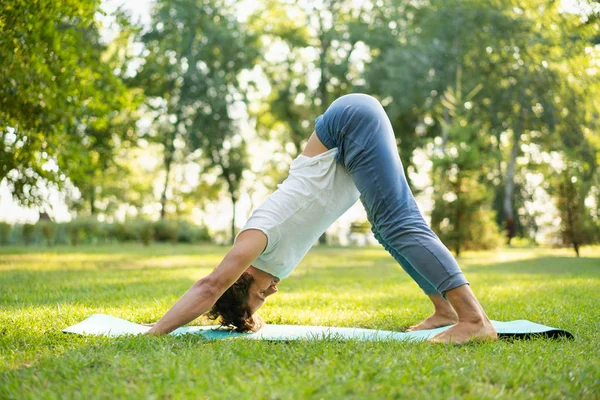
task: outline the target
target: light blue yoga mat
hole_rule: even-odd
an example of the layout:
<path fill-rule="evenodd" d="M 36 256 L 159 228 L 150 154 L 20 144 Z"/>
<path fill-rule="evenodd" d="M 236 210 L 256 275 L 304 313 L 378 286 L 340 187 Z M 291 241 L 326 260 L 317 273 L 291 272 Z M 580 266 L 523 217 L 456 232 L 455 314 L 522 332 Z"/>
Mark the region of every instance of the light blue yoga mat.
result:
<path fill-rule="evenodd" d="M 423 341 L 449 328 L 449 327 L 413 332 L 402 332 L 356 328 L 347 328 L 316 326 L 290 325 L 272 325 L 268 324 L 257 333 L 238 333 L 227 330 L 216 325 L 210 326 L 203 326 L 181 327 L 171 333 L 172 335 L 193 334 L 198 334 L 208 339 L 243 338 L 250 339 L 280 341 L 293 340 L 346 339 L 369 340 L 406 340 Z M 95 314 L 77 324 L 62 330 L 68 333 L 111 336 L 134 335 L 146 333 L 150 327 L 137 324 L 112 316 L 101 314 Z M 506 321 L 492 321 L 500 337 L 528 337 L 536 335 L 542 335 L 550 337 L 561 337 L 574 338 L 570 332 L 524 320 Z"/>

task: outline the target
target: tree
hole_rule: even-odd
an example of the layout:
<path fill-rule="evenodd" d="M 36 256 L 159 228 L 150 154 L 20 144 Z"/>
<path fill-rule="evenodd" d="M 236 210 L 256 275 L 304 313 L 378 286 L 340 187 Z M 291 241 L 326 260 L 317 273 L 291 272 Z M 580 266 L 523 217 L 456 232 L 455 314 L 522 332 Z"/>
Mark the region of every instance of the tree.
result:
<path fill-rule="evenodd" d="M 134 210 L 133 214 L 143 214 L 145 207 L 152 204 L 155 200 L 153 192 L 153 183 L 157 178 L 157 173 L 152 166 L 145 165 L 143 161 L 147 156 L 161 156 L 156 150 L 142 142 L 137 147 L 127 146 L 117 146 L 114 150 L 109 162 L 104 162 L 105 168 L 90 168 L 88 175 L 83 174 L 77 177 L 81 183 L 71 190 L 64 188 L 65 199 L 70 210 L 79 216 L 86 215 L 101 215 L 110 221 L 122 210 L 128 210 L 127 214 Z M 93 151 L 89 157 L 94 159 L 85 161 L 93 166 L 92 161 L 96 159 Z M 90 190 L 90 192 L 83 192 L 82 188 Z"/>
<path fill-rule="evenodd" d="M 213 162 L 220 170 L 220 175 L 227 184 L 227 189 L 232 202 L 231 240 L 232 246 L 235 238 L 235 229 L 236 205 L 240 195 L 239 191 L 243 173 L 248 167 L 246 144 L 240 136 L 234 137 L 241 140 L 237 143 L 226 142 L 219 146 L 213 148 L 211 153 Z"/>
<path fill-rule="evenodd" d="M 442 106 L 443 93 L 452 83 L 458 72 L 462 70 L 463 86 L 471 88 L 483 83 L 477 102 L 470 105 L 477 111 L 468 122 L 477 121 L 482 130 L 493 136 L 490 141 L 492 147 L 483 157 L 493 156 L 498 164 L 485 175 L 488 187 L 493 186 L 497 197 L 497 214 L 502 217 L 509 242 L 523 224 L 517 213 L 517 197 L 530 197 L 530 194 L 516 192 L 521 175 L 528 173 L 518 162 L 523 145 L 540 147 L 542 152 L 551 150 L 557 139 L 558 110 L 564 110 L 563 103 L 575 82 L 572 72 L 583 69 L 564 62 L 581 53 L 587 42 L 581 39 L 592 35 L 577 32 L 577 17 L 559 12 L 559 2 L 527 1 L 515 7 L 513 2 L 502 0 L 484 3 L 469 0 L 417 2 L 391 0 L 376 9 L 366 39 L 372 58 L 365 71 L 366 87 L 383 98 L 399 140 L 401 156 L 407 170 L 411 167 L 411 157 L 415 149 L 422 148 L 434 137 L 443 148 L 449 135 L 446 126 L 451 126 L 447 108 Z M 563 111 L 565 119 L 577 120 L 575 116 Z M 583 102 L 587 96 L 580 93 L 575 102 Z M 562 130 L 560 135 L 571 136 Z"/>
<path fill-rule="evenodd" d="M 559 237 L 563 245 L 572 246 L 578 258 L 580 255 L 580 247 L 585 244 L 591 244 L 596 243 L 599 239 L 597 221 L 592 220 L 590 211 L 585 203 L 585 199 L 590 187 L 589 183 L 583 179 L 582 166 L 579 162 L 568 161 L 564 170 L 554 178 L 555 184 L 555 195 L 557 202 L 557 207 L 561 221 L 559 232 Z"/>
<path fill-rule="evenodd" d="M 483 85 L 478 85 L 463 97 L 462 92 L 461 77 L 459 68 L 455 87 L 448 88 L 442 97 L 442 103 L 446 112 L 440 113 L 444 116 L 440 123 L 445 136 L 438 147 L 434 149 L 433 158 L 434 205 L 431 217 L 432 228 L 444 243 L 449 243 L 458 257 L 462 249 L 474 250 L 495 248 L 499 243 L 499 234 L 494 219 L 494 213 L 491 209 L 491 193 L 480 178 L 486 175 L 495 163 L 493 158 L 486 155 L 491 147 L 490 138 L 482 129 L 482 125 L 471 116 L 477 112 L 470 106 Z"/>
<path fill-rule="evenodd" d="M 253 114 L 257 119 L 257 129 L 261 137 L 268 139 L 275 137 L 285 146 L 291 144 L 290 154 L 294 159 L 301 152 L 303 143 L 307 140 L 310 134 L 309 129 L 317 115 L 325 111 L 326 107 L 339 96 L 351 92 L 353 88 L 352 78 L 358 79 L 358 74 L 351 58 L 360 41 L 360 32 L 356 29 L 363 17 L 363 10 L 349 1 L 341 1 L 335 2 L 328 0 L 319 5 L 311 2 L 281 1 L 266 0 L 263 5 L 250 19 L 250 26 L 264 43 L 260 66 L 270 86 L 270 92 L 263 105 L 253 110 Z"/>
<path fill-rule="evenodd" d="M 154 4 L 151 27 L 141 37 L 145 47 L 144 60 L 133 82 L 144 89 L 149 99 L 146 105 L 154 111 L 155 125 L 151 139 L 163 146 L 166 175 L 161 197 L 161 218 L 165 217 L 168 190 L 173 163 L 182 162 L 191 155 L 208 161 L 206 168 L 211 169 L 218 166 L 220 170 L 219 176 L 226 181 L 234 204 L 237 200 L 237 189 L 242 175 L 240 169 L 245 167 L 244 152 L 237 152 L 229 158 L 223 147 L 235 136 L 237 128 L 232 117 L 232 108 L 245 104 L 245 98 L 240 89 L 238 74 L 246 68 L 251 68 L 256 57 L 254 38 L 246 32 L 243 25 L 237 21 L 228 2 L 217 0 L 208 1 L 192 0 L 159 0 Z"/>
<path fill-rule="evenodd" d="M 262 138 L 269 139 L 275 138 L 282 143 L 282 147 L 292 158 L 296 158 L 302 150 L 302 145 L 310 135 L 310 128 L 315 118 L 326 110 L 329 104 L 339 96 L 353 91 L 353 79 L 358 79 L 359 73 L 351 58 L 361 39 L 360 22 L 364 17 L 363 9 L 350 1 L 325 1 L 321 3 L 288 1 L 269 1 L 251 17 L 251 25 L 265 44 L 260 64 L 261 70 L 267 79 L 271 89 L 263 105 L 256 107 L 252 113 L 256 118 L 257 130 Z M 272 184 L 273 188 L 283 180 L 285 171 L 277 169 Z M 319 239 L 320 244 L 327 242 L 325 233 Z"/>
<path fill-rule="evenodd" d="M 306 51 L 311 48 L 310 41 L 311 35 L 307 18 L 299 4 L 292 2 L 285 2 L 284 8 L 281 1 L 265 1 L 264 7 L 251 16 L 249 21 L 250 27 L 260 37 L 263 44 L 259 65 L 270 86 L 270 92 L 264 100 L 251 111 L 256 120 L 257 131 L 260 137 L 267 140 L 275 138 L 287 149 L 286 144 L 292 143 L 291 157 L 295 158 L 301 151 L 301 146 L 307 136 L 307 129 L 310 122 L 312 103 L 307 78 L 307 72 L 310 66 L 310 59 L 307 59 Z M 291 19 L 290 14 L 296 15 Z"/>
<path fill-rule="evenodd" d="M 116 19 L 114 29 L 118 30 L 117 36 L 107 45 L 101 43 L 99 36 L 95 34 L 94 39 L 89 45 L 94 48 L 103 68 L 94 74 L 94 85 L 106 95 L 102 97 L 88 97 L 77 121 L 76 134 L 82 139 L 70 143 L 59 156 L 59 160 L 66 156 L 64 163 L 77 163 L 77 168 L 73 168 L 69 176 L 70 182 L 78 188 L 80 193 L 79 207 L 83 201 L 88 204 L 87 210 L 93 217 L 97 212 L 97 203 L 114 194 L 122 187 L 118 196 L 124 199 L 129 197 L 126 192 L 131 189 L 122 184 L 126 179 L 128 170 L 117 162 L 118 156 L 133 148 L 137 143 L 137 130 L 135 125 L 139 117 L 138 110 L 143 101 L 142 90 L 128 88 L 125 83 L 128 65 L 132 58 L 131 46 L 136 30 L 123 11 L 117 10 L 115 14 Z"/>
<path fill-rule="evenodd" d="M 99 135 L 99 129 L 109 129 L 104 125 L 127 107 L 131 98 L 118 77 L 113 74 L 113 65 L 102 58 L 106 47 L 101 43 L 95 14 L 100 12 L 99 1 L 30 2 L 17 0 L 0 4 L 0 56 L 3 61 L 0 67 L 0 138 L 2 145 L 0 152 L 0 181 L 7 182 L 15 200 L 25 205 L 39 204 L 43 200 L 39 186 L 52 183 L 62 188 L 69 177 L 81 174 L 82 162 L 86 160 L 85 153 L 81 153 L 89 144 L 104 140 L 107 135 Z"/>

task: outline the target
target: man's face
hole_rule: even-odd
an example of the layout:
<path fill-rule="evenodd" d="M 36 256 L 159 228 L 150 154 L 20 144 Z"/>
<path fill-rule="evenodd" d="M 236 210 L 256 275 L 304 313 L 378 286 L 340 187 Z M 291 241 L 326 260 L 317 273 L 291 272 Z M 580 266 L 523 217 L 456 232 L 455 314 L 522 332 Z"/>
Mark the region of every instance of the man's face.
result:
<path fill-rule="evenodd" d="M 278 291 L 277 285 L 280 280 L 272 275 L 268 273 L 251 266 L 246 271 L 253 275 L 254 281 L 250 289 L 248 303 L 253 313 L 255 313 L 265 302 L 267 298 Z"/>

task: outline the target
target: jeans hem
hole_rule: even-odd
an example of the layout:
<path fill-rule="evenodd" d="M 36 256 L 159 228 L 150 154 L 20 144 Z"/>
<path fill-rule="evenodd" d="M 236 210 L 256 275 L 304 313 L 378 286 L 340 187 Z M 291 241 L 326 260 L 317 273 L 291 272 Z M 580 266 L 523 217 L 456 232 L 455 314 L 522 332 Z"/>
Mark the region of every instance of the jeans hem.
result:
<path fill-rule="evenodd" d="M 454 289 L 465 284 L 470 285 L 466 278 L 462 272 L 455 274 L 450 276 L 446 279 L 439 285 L 437 289 L 444 299 L 446 299 L 446 292 L 450 290 Z"/>

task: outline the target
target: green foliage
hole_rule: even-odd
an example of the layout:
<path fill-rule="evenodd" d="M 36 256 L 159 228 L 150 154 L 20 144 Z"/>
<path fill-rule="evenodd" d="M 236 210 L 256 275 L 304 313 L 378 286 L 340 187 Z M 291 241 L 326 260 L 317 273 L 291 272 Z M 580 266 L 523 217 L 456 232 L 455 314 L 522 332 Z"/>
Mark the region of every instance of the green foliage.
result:
<path fill-rule="evenodd" d="M 139 231 L 135 223 L 131 220 L 127 220 L 123 222 L 117 222 L 113 223 L 110 230 L 111 234 L 117 241 L 121 242 L 138 241 L 139 239 Z"/>
<path fill-rule="evenodd" d="M 40 220 L 37 224 L 40 231 L 45 239 L 48 246 L 53 246 L 55 238 L 57 229 L 56 223 L 52 221 L 48 220 Z"/>
<path fill-rule="evenodd" d="M 233 243 L 235 236 L 235 211 L 236 205 L 240 196 L 239 192 L 244 171 L 249 167 L 246 143 L 242 138 L 239 144 L 226 146 L 219 146 L 220 150 L 212 150 L 213 161 L 220 167 L 222 179 L 227 183 L 227 188 L 232 201 L 232 206 L 233 216 L 231 222 L 231 243 Z"/>
<path fill-rule="evenodd" d="M 157 241 L 162 242 L 170 242 L 174 243 L 177 242 L 179 231 L 179 227 L 177 221 L 168 219 L 164 219 L 156 222 L 155 227 L 155 236 Z"/>
<path fill-rule="evenodd" d="M 84 224 L 79 220 L 75 219 L 66 224 L 66 231 L 68 235 L 69 241 L 72 246 L 77 246 L 81 241 L 84 235 Z"/>
<path fill-rule="evenodd" d="M 255 38 L 247 33 L 243 24 L 238 22 L 229 3 L 219 0 L 202 1 L 198 0 L 159 0 L 153 6 L 151 27 L 140 36 L 146 48 L 143 64 L 131 83 L 143 88 L 148 99 L 147 106 L 154 118 L 154 125 L 147 138 L 163 146 L 163 157 L 166 173 L 161 200 L 161 218 L 165 218 L 170 175 L 173 163 L 182 161 L 196 151 L 209 169 L 216 168 L 216 173 L 228 183 L 230 194 L 235 197 L 242 175 L 238 170 L 248 168 L 244 151 L 235 152 L 233 157 L 228 157 L 229 149 L 234 149 L 241 136 L 235 134 L 238 128 L 230 113 L 231 108 L 245 101 L 238 77 L 242 70 L 251 68 L 257 55 Z M 177 142 L 184 142 L 186 147 L 176 146 Z M 235 159 L 235 167 L 230 159 Z"/>
<path fill-rule="evenodd" d="M 40 203 L 44 185 L 63 190 L 73 213 L 111 218 L 126 206 L 142 215 L 153 201 L 155 180 L 162 179 L 161 218 L 176 220 L 190 215 L 190 210 L 227 193 L 235 210 L 250 156 L 243 125 L 235 119 L 246 106 L 260 138 L 279 141 L 282 154 L 273 154 L 258 178 L 272 190 L 283 180 L 288 159 L 300 153 L 315 118 L 333 99 L 350 92 L 368 92 L 381 100 L 392 122 L 408 180 L 417 154 L 426 154 L 433 162 L 434 227 L 458 249 L 484 247 L 494 243 L 495 230 L 489 223 L 492 214 L 511 236 L 536 237 L 540 211 L 522 212 L 526 203 L 536 202 L 536 189 L 526 185 L 528 173 L 552 168 L 548 160 L 555 151 L 576 164 L 577 183 L 548 173 L 542 189 L 555 196 L 560 214 L 573 209 L 579 217 L 560 239 L 563 244 L 599 239 L 591 213 L 600 214 L 599 152 L 600 76 L 596 71 L 598 49 L 591 47 L 600 32 L 599 16 L 562 13 L 561 2 L 531 0 L 517 4 L 513 1 L 437 0 L 410 2 L 397 0 L 304 2 L 264 0 L 246 22 L 237 18 L 236 3 L 222 0 L 160 0 L 153 2 L 149 26 L 134 26 L 122 11 L 115 12 L 114 39 L 108 44 L 100 40 L 100 0 L 35 1 L 15 0 L 0 4 L 0 181 L 6 182 L 15 199 L 24 204 Z M 142 223 L 106 224 L 78 219 L 79 228 L 57 223 L 54 241 L 92 243 L 111 241 L 193 241 L 208 237 L 206 232 L 176 221 L 178 234 L 166 226 Z M 178 170 L 194 162 L 200 170 L 200 184 L 191 189 Z M 144 168 L 142 159 L 161 156 L 167 176 L 159 176 L 158 167 Z M 140 110 L 152 123 L 148 130 L 137 124 Z M 10 241 L 22 242 L 26 235 L 16 229 Z M 584 205 L 589 197 L 595 197 L 595 211 Z M 136 39 L 144 46 L 142 53 L 133 52 Z M 246 77 L 249 70 L 261 76 L 257 81 Z M 28 241 L 39 242 L 39 235 L 31 234 Z M 217 174 L 217 183 L 204 178 Z"/>
<path fill-rule="evenodd" d="M 153 221 L 142 218 L 136 218 L 114 223 L 101 222 L 93 217 L 80 217 L 65 223 L 58 223 L 51 221 L 42 220 L 34 224 L 27 224 L 14 227 L 6 223 L 0 223 L 0 233 L 4 232 L 5 241 L 0 244 L 8 244 L 10 233 L 15 233 L 9 242 L 17 244 L 41 244 L 43 239 L 47 246 L 69 244 L 76 246 L 88 244 L 99 245 L 118 242 L 123 243 L 137 242 L 147 245 L 157 242 L 169 243 L 173 244 L 178 242 L 187 243 L 211 242 L 211 237 L 206 227 L 193 224 L 184 219 L 172 219 Z"/>
<path fill-rule="evenodd" d="M 181 220 L 177 222 L 179 228 L 178 230 L 177 241 L 181 243 L 187 243 L 208 242 L 212 240 L 206 227 L 194 225 L 185 220 Z"/>
<path fill-rule="evenodd" d="M 401 2 L 389 0 L 374 9 L 364 40 L 369 47 L 372 61 L 366 65 L 364 90 L 383 98 L 398 138 L 400 155 L 406 168 L 410 167 L 415 149 L 426 148 L 433 137 L 443 139 L 446 133 L 442 122 L 448 119 L 448 107 L 444 103 L 446 89 L 456 84 L 456 78 L 460 73 L 462 86 L 469 89 L 483 84 L 476 100 L 472 103 L 473 111 L 469 123 L 477 121 L 482 131 L 491 136 L 489 149 L 479 155 L 497 157 L 495 167 L 489 170 L 484 183 L 487 191 L 500 194 L 494 207 L 501 222 L 512 218 L 511 227 L 516 227 L 522 235 L 536 230 L 535 216 L 523 216 L 518 213 L 520 206 L 513 201 L 529 200 L 534 193 L 515 193 L 528 170 L 518 164 L 524 162 L 534 170 L 541 155 L 522 154 L 522 145 L 544 155 L 561 148 L 573 148 L 582 135 L 593 137 L 598 130 L 598 103 L 592 93 L 597 92 L 599 75 L 585 71 L 592 71 L 595 56 L 588 46 L 588 37 L 600 28 L 597 19 L 581 25 L 579 16 L 560 12 L 560 2 L 529 1 L 516 4 L 509 1 L 482 2 L 474 0 L 436 0 L 428 2 Z M 593 158 L 600 145 L 582 154 Z"/>
<path fill-rule="evenodd" d="M 120 242 L 140 242 L 147 246 L 155 241 L 158 242 L 175 243 L 179 242 L 190 243 L 197 243 L 201 241 L 210 241 L 211 239 L 206 228 L 192 224 L 186 220 L 162 219 L 154 222 L 146 219 L 137 218 L 120 223 L 115 223 L 111 225 L 110 237 L 113 237 Z"/>
<path fill-rule="evenodd" d="M 356 221 L 351 223 L 350 227 L 350 231 L 351 233 L 355 233 L 364 234 L 370 232 L 371 228 L 371 225 L 368 220 L 365 220 L 361 221 Z"/>
<path fill-rule="evenodd" d="M 448 118 L 451 122 L 441 121 L 447 134 L 446 141 L 433 157 L 433 180 L 436 191 L 434 195 L 434 207 L 431 217 L 432 229 L 437 233 L 441 240 L 454 250 L 458 256 L 463 249 L 474 250 L 497 248 L 500 244 L 499 230 L 495 222 L 495 214 L 491 209 L 492 195 L 482 180 L 495 160 L 486 153 L 489 148 L 489 137 L 483 134 L 479 123 L 470 122 L 471 113 L 463 108 L 460 92 L 448 89 L 444 97 L 444 103 L 448 110 Z M 476 92 L 471 92 L 466 101 L 471 101 Z"/>
<path fill-rule="evenodd" d="M 32 241 L 35 233 L 35 226 L 36 225 L 27 223 L 22 225 L 22 237 L 25 244 L 25 245 L 29 245 Z"/>
<path fill-rule="evenodd" d="M 589 191 L 589 186 L 582 176 L 581 169 L 577 168 L 577 164 L 569 162 L 564 170 L 559 174 L 555 178 L 557 205 L 561 221 L 560 223 L 559 238 L 562 244 L 573 248 L 578 257 L 580 254 L 580 247 L 585 244 L 597 243 L 600 239 L 599 235 L 599 231 L 600 224 L 591 217 L 591 213 L 589 209 L 585 204 L 585 200 L 586 196 Z"/>
<path fill-rule="evenodd" d="M 434 197 L 435 206 L 431 216 L 432 220 L 432 228 L 438 235 L 442 241 L 458 255 L 464 250 L 488 250 L 498 248 L 501 244 L 501 239 L 498 227 L 495 222 L 495 212 L 490 209 L 490 198 L 484 185 L 477 183 L 476 179 L 463 173 L 454 183 L 446 186 L 449 190 L 442 196 Z M 448 197 L 450 192 L 456 197 Z"/>
<path fill-rule="evenodd" d="M 98 242 L 102 242 L 106 240 L 108 234 L 106 224 L 100 222 L 94 217 L 81 217 L 71 220 L 70 222 L 63 224 L 70 244 L 76 246 L 82 243 L 90 243 L 97 244 Z"/>
<path fill-rule="evenodd" d="M 4 222 L 0 222 L 0 245 L 4 245 L 8 244 L 8 242 L 12 228 L 11 224 Z"/>
<path fill-rule="evenodd" d="M 513 241 L 520 242 L 520 239 L 529 240 L 533 240 L 540 227 L 537 221 L 540 211 L 536 210 L 531 215 L 526 212 L 519 212 L 519 210 L 524 211 L 526 210 L 525 204 L 528 202 L 534 202 L 533 194 L 525 188 L 520 179 L 514 182 L 514 190 L 512 196 L 513 214 L 519 217 L 514 219 L 513 232 L 515 236 L 511 240 L 510 245 L 513 246 Z M 499 227 L 505 226 L 505 217 L 503 212 L 497 210 L 503 210 L 503 204 L 505 197 L 505 183 L 500 183 L 494 189 L 494 197 L 492 209 L 496 211 L 496 222 Z"/>
<path fill-rule="evenodd" d="M 532 248 L 539 247 L 539 245 L 537 242 L 530 238 L 524 237 L 515 237 L 511 243 L 510 247 L 519 248 Z"/>
<path fill-rule="evenodd" d="M 0 100 L 3 105 L 0 111 L 0 143 L 3 149 L 0 153 L 0 180 L 7 182 L 15 200 L 25 204 L 39 203 L 41 194 L 37 183 L 49 181 L 61 187 L 69 176 L 78 185 L 84 181 L 78 178 L 90 172 L 89 163 L 102 159 L 101 154 L 109 154 L 114 146 L 113 140 L 123 119 L 121 112 L 132 104 L 133 96 L 113 72 L 116 65 L 104 56 L 105 47 L 100 40 L 99 27 L 94 15 L 101 12 L 98 0 L 74 1 L 19 1 L 2 2 L 0 6 L 0 57 L 3 61 L 0 66 Z M 98 164 L 94 167 L 101 169 L 106 165 Z"/>
<path fill-rule="evenodd" d="M 350 59 L 365 38 L 364 22 L 367 18 L 366 5 L 358 5 L 349 1 L 326 1 L 314 3 L 270 1 L 264 1 L 249 19 L 249 29 L 261 38 L 262 42 L 277 46 L 277 56 L 273 56 L 272 48 L 268 45 L 261 48 L 263 56 L 258 60 L 258 64 L 268 80 L 271 89 L 264 101 L 254 106 L 250 111 L 255 118 L 258 134 L 265 139 L 277 139 L 282 145 L 283 153 L 289 153 L 294 159 L 302 150 L 302 144 L 308 139 L 313 121 L 337 97 L 352 92 L 354 81 L 360 80 L 360 70 Z M 275 188 L 284 178 L 277 170 L 277 165 L 272 165 L 270 173 L 273 179 L 270 187 Z"/>
<path fill-rule="evenodd" d="M 281 48 L 279 56 L 271 62 L 266 56 L 269 47 L 262 48 L 263 56 L 259 59 L 259 63 L 269 82 L 271 90 L 265 101 L 250 110 L 256 118 L 257 133 L 264 139 L 277 138 L 282 144 L 284 149 L 287 143 L 293 144 L 292 158 L 302 152 L 301 143 L 307 139 L 307 128 L 315 117 L 314 101 L 322 101 L 316 98 L 316 88 L 309 88 L 307 72 L 312 68 L 311 61 L 303 53 L 309 49 L 314 49 L 318 43 L 308 24 L 310 17 L 316 10 L 304 10 L 300 4 L 286 4 L 286 9 L 282 8 L 280 1 L 265 1 L 250 18 L 249 24 L 252 31 L 261 36 L 263 41 L 277 43 Z M 273 188 L 285 177 L 276 177 Z M 296 14 L 293 19 L 290 14 Z"/>
<path fill-rule="evenodd" d="M 77 222 L 81 229 L 82 233 L 85 238 L 90 237 L 97 237 L 101 235 L 102 225 L 95 217 L 81 217 L 76 219 Z"/>
<path fill-rule="evenodd" d="M 146 246 L 150 245 L 153 241 L 155 237 L 155 228 L 152 222 L 147 220 L 141 219 L 137 219 L 134 221 L 132 221 L 133 229 L 136 233 L 137 238 Z"/>

